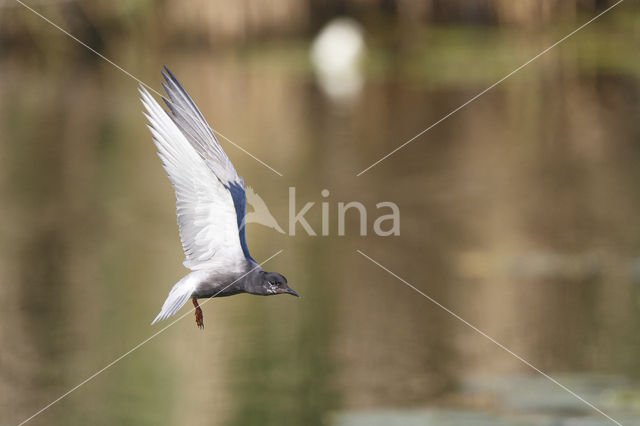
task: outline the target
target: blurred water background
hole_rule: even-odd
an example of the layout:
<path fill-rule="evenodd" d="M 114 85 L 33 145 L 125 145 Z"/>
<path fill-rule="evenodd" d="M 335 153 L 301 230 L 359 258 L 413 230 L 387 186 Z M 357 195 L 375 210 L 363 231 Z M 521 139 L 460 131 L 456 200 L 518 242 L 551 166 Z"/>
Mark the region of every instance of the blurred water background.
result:
<path fill-rule="evenodd" d="M 204 333 L 187 317 L 33 420 L 34 425 L 471 425 L 603 425 L 612 423 L 356 253 L 363 251 L 625 424 L 640 424 L 640 84 L 640 16 L 637 4 L 625 2 L 396 154 L 361 176 L 357 173 L 614 2 L 595 0 L 458 1 L 288 0 L 243 2 L 61 1 L 28 1 L 33 7 L 159 91 L 161 66 L 168 65 L 187 88 L 212 126 L 283 174 L 282 178 L 227 142 L 221 142 L 240 173 L 268 205 L 281 227 L 288 229 L 288 188 L 295 185 L 298 206 L 314 201 L 308 220 L 319 234 L 322 201 L 330 202 L 330 236 L 308 236 L 300 226 L 293 237 L 252 223 L 248 229 L 249 246 L 258 262 L 283 249 L 264 269 L 282 272 L 303 299 L 237 296 L 206 303 Z M 0 2 L 0 424 L 16 424 L 159 329 L 149 325 L 172 285 L 185 273 L 175 221 L 173 194 L 144 123 L 135 82 L 12 0 Z M 337 16 L 351 16 L 361 27 L 365 45 L 356 73 L 362 84 L 343 98 L 324 91 L 310 59 L 312 40 L 326 23 Z M 379 238 L 371 232 L 379 201 L 394 201 L 401 209 L 401 236 Z M 336 236 L 337 202 L 359 201 L 368 207 L 368 236 L 360 236 L 357 216 L 349 216 L 347 236 Z"/>

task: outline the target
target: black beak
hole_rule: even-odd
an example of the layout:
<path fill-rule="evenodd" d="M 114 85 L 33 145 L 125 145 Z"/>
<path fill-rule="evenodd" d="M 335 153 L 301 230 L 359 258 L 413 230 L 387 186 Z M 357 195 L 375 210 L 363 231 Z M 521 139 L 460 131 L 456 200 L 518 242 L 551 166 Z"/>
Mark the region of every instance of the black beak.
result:
<path fill-rule="evenodd" d="M 294 296 L 299 297 L 300 297 L 295 291 L 290 288 L 287 288 L 285 292 Z"/>

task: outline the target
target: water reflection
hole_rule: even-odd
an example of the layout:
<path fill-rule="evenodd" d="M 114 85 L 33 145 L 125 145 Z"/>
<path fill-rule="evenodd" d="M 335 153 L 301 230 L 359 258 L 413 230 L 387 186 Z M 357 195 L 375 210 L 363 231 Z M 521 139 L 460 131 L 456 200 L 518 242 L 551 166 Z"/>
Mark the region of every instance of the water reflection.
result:
<path fill-rule="evenodd" d="M 430 79 L 415 68 L 399 68 L 379 79 L 375 65 L 359 99 L 347 109 L 338 110 L 320 94 L 304 61 L 305 47 L 271 48 L 241 56 L 167 53 L 139 57 L 136 46 L 118 45 L 120 54 L 144 81 L 158 85 L 161 62 L 171 65 L 215 127 L 286 175 L 278 177 L 228 144 L 224 145 L 242 175 L 263 198 L 280 224 L 288 223 L 288 186 L 296 186 L 300 202 L 321 201 L 320 190 L 331 189 L 330 202 L 359 200 L 373 210 L 376 202 L 390 199 L 400 205 L 403 226 L 400 238 L 358 237 L 355 216 L 350 218 L 347 237 L 287 236 L 251 223 L 248 230 L 252 252 L 259 261 L 284 248 L 268 269 L 283 271 L 303 299 L 239 297 L 207 303 L 208 328 L 202 333 L 188 319 L 183 320 L 35 420 L 33 424 L 283 424 L 373 424 L 373 418 L 408 424 L 434 424 L 450 415 L 450 424 L 509 424 L 522 413 L 522 424 L 548 424 L 554 419 L 602 420 L 585 406 L 554 407 L 567 396 L 550 382 L 536 378 L 525 366 L 354 252 L 358 247 L 547 372 L 560 374 L 604 409 L 625 419 L 637 417 L 640 302 L 637 275 L 638 176 L 637 69 L 607 69 L 582 65 L 581 55 L 556 55 L 510 81 L 358 179 L 354 174 L 484 88 L 475 75 L 464 85 Z M 15 424 L 157 330 L 148 325 L 174 282 L 183 274 L 171 189 L 146 132 L 134 83 L 108 67 L 61 60 L 51 51 L 39 66 L 20 58 L 3 58 L 0 161 L 0 275 L 2 279 L 0 409 L 0 422 Z M 319 207 L 307 217 L 319 227 Z M 612 380 L 587 380 L 595 374 L 607 374 Z"/>

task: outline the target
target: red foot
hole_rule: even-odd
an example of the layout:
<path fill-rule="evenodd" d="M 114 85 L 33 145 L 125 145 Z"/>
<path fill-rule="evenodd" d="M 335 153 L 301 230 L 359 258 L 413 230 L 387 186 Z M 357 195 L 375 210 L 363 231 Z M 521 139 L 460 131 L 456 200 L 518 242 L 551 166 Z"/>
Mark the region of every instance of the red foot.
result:
<path fill-rule="evenodd" d="M 201 310 L 200 306 L 199 306 L 196 298 L 192 298 L 192 301 L 195 308 L 195 313 L 196 323 L 199 328 L 204 329 L 203 316 L 202 310 Z"/>

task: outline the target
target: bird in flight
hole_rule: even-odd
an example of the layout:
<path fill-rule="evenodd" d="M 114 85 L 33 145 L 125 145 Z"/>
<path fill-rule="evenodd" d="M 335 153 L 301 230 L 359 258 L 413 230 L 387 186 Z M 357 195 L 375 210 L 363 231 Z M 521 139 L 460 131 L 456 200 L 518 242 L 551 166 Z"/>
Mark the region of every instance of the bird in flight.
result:
<path fill-rule="evenodd" d="M 212 130 L 190 97 L 172 73 L 165 66 L 163 87 L 168 97 L 163 99 L 169 110 L 164 110 L 142 85 L 138 88 L 146 111 L 145 116 L 160 158 L 175 190 L 178 228 L 186 258 L 183 264 L 192 271 L 175 284 L 152 324 L 172 316 L 191 298 L 195 309 L 196 325 L 204 329 L 203 315 L 197 299 L 228 296 L 243 293 L 265 296 L 269 295 L 288 294 L 299 297 L 297 293 L 288 286 L 286 278 L 278 273 L 264 271 L 250 255 L 246 240 L 245 223 L 246 204 L 245 185 L 219 143 Z"/>

